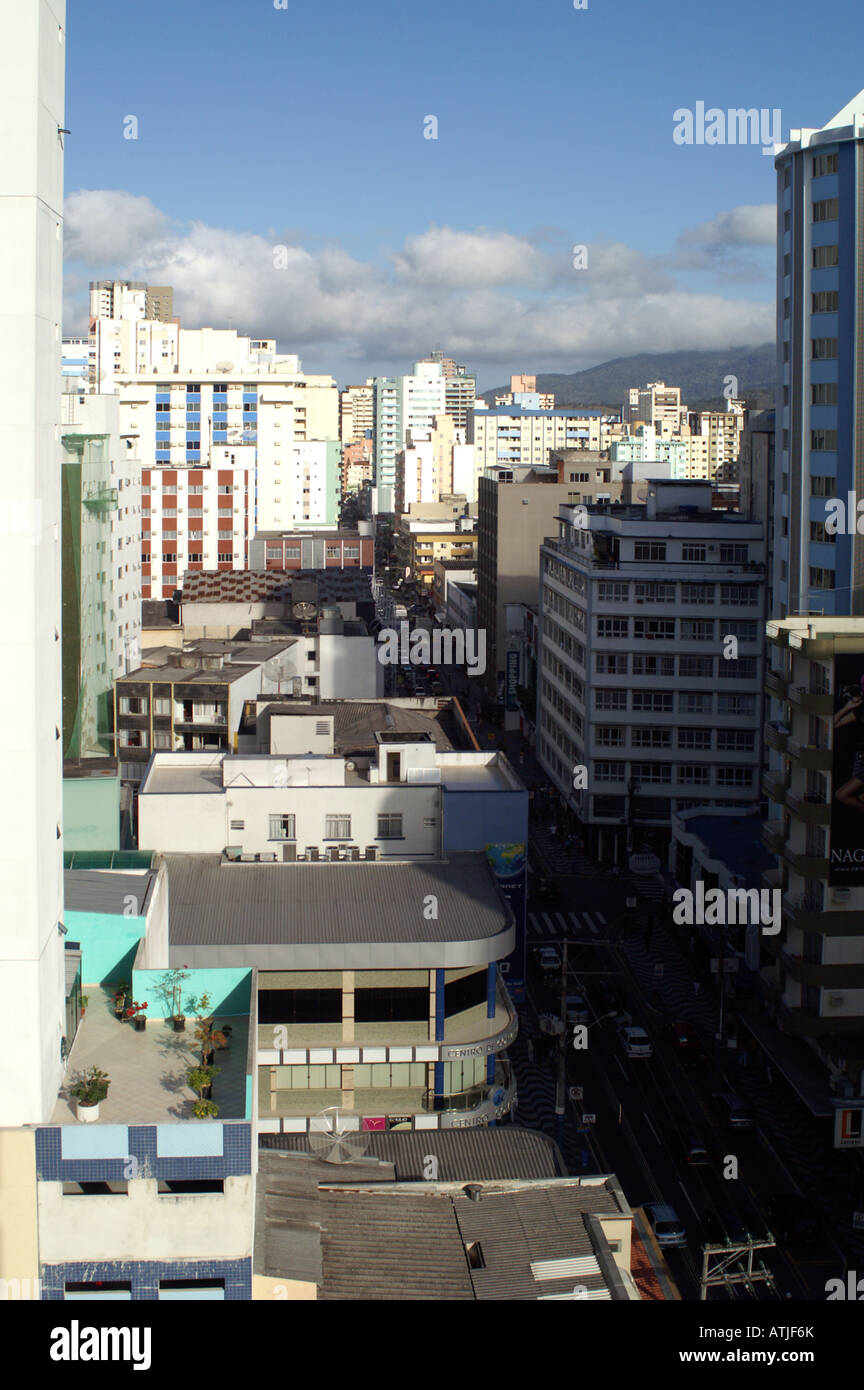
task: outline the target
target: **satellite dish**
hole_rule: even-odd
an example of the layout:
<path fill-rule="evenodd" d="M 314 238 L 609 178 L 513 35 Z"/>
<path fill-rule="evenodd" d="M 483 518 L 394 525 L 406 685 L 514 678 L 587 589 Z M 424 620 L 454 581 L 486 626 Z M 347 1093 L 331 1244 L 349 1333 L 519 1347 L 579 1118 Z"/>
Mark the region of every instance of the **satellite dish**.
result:
<path fill-rule="evenodd" d="M 293 604 L 292 609 L 293 616 L 299 619 L 309 619 L 315 616 L 316 610 L 316 604 L 312 602 L 303 601 Z"/>
<path fill-rule="evenodd" d="M 363 1157 L 367 1147 L 367 1138 L 359 1130 L 346 1128 L 347 1116 L 337 1107 L 328 1107 L 317 1115 L 311 1117 L 308 1138 L 310 1151 L 325 1161 L 332 1163 L 344 1163 Z M 357 1116 L 352 1114 L 351 1118 L 356 1124 Z"/>
<path fill-rule="evenodd" d="M 221 360 L 216 363 L 216 371 L 223 373 L 231 373 L 234 369 L 234 365 L 231 361 Z"/>

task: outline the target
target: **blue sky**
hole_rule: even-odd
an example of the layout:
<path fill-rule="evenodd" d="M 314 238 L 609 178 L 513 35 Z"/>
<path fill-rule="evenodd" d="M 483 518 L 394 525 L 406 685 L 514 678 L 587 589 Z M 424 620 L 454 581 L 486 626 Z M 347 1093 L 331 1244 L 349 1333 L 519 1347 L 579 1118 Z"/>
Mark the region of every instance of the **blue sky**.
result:
<path fill-rule="evenodd" d="M 481 388 L 501 382 L 511 370 L 572 370 L 627 353 L 758 343 L 772 337 L 774 169 L 758 146 L 676 146 L 672 111 L 695 106 L 781 108 L 783 138 L 793 126 L 822 124 L 864 85 L 860 55 L 864 13 L 844 0 L 729 0 L 722 4 L 593 0 L 577 12 L 570 1 L 440 0 L 436 5 L 380 0 L 370 6 L 290 0 L 285 11 L 268 0 L 69 0 L 67 99 L 67 332 L 80 326 L 87 280 L 116 272 L 173 284 L 183 324 L 224 324 L 277 337 L 283 350 L 300 352 L 307 370 L 333 372 L 343 383 L 377 371 L 405 370 L 410 359 L 439 344 L 477 366 Z M 575 244 L 588 246 L 586 269 L 571 265 Z M 438 139 L 423 139 L 424 116 L 437 117 Z M 138 139 L 122 138 L 127 115 L 138 120 Z M 287 266 L 275 269 L 273 247 L 288 247 Z"/>

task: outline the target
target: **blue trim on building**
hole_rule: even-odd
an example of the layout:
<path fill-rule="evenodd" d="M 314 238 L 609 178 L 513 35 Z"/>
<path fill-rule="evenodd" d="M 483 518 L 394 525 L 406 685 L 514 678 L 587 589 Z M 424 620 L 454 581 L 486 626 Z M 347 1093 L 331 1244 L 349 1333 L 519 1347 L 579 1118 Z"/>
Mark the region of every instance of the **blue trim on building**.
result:
<path fill-rule="evenodd" d="M 225 1301 L 252 1301 L 252 1260 L 248 1257 L 240 1260 L 111 1261 L 67 1263 L 41 1266 L 42 1294 L 43 1301 L 64 1301 L 65 1283 L 89 1283 L 130 1282 L 132 1301 L 158 1301 L 159 1280 L 199 1280 L 224 1279 Z"/>
<path fill-rule="evenodd" d="M 487 970 L 487 1017 L 491 1019 L 495 1017 L 496 1003 L 497 964 L 493 962 L 488 965 Z"/>
<path fill-rule="evenodd" d="M 241 1122 L 226 1122 L 223 1127 L 223 1152 L 221 1156 L 202 1154 L 187 1157 L 173 1156 L 160 1157 L 157 1152 L 157 1126 L 129 1126 L 128 1156 L 118 1158 L 66 1159 L 62 1158 L 62 1132 L 60 1126 L 39 1128 L 36 1133 L 36 1176 L 39 1181 L 121 1181 L 130 1179 L 129 1159 L 135 1159 L 137 1166 L 131 1170 L 135 1176 L 147 1175 L 156 1179 L 223 1179 L 229 1176 L 248 1175 L 252 1172 L 251 1125 Z M 201 1135 L 209 1141 L 204 1147 L 213 1148 L 211 1128 L 208 1124 Z M 196 1125 L 190 1122 L 185 1128 L 193 1136 Z"/>

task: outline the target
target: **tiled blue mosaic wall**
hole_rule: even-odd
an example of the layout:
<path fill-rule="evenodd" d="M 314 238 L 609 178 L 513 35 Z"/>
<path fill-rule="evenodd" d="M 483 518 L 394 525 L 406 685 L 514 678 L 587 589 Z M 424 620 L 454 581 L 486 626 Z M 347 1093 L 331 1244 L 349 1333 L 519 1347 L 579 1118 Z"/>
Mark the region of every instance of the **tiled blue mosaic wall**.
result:
<path fill-rule="evenodd" d="M 66 1282 L 90 1283 L 120 1281 L 131 1282 L 132 1300 L 157 1300 L 159 1280 L 224 1279 L 225 1300 L 251 1300 L 252 1275 L 251 1258 L 239 1260 L 212 1260 L 196 1261 L 67 1263 L 41 1266 L 42 1298 L 47 1301 L 63 1301 Z"/>
<path fill-rule="evenodd" d="M 64 1158 L 62 1151 L 62 1131 L 60 1126 L 40 1128 L 36 1133 L 36 1155 L 37 1179 L 44 1181 L 118 1181 L 145 1176 L 158 1179 L 217 1179 L 251 1173 L 251 1125 L 242 1123 L 227 1123 L 222 1126 L 223 1142 L 221 1155 L 212 1154 L 214 1126 L 202 1124 L 200 1128 L 202 1146 L 212 1152 L 183 1157 L 176 1154 L 159 1156 L 156 1126 L 128 1126 L 128 1153 L 116 1157 Z M 122 1127 L 110 1126 L 112 1144 L 107 1147 L 116 1153 L 124 1146 L 115 1142 Z M 194 1139 L 196 1125 L 175 1127 L 189 1133 L 190 1139 Z M 94 1142 L 98 1141 L 100 1127 L 94 1127 Z"/>

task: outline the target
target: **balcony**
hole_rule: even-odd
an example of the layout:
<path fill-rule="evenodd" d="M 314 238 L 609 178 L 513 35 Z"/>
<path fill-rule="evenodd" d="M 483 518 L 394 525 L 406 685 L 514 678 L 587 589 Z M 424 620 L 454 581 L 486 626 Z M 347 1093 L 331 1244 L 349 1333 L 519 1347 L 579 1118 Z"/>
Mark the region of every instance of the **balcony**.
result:
<path fill-rule="evenodd" d="M 832 767 L 832 754 L 831 749 L 805 743 L 790 737 L 787 742 L 786 753 L 797 762 L 799 766 L 808 770 L 830 771 Z"/>
<path fill-rule="evenodd" d="M 768 852 L 772 854 L 780 854 L 785 838 L 782 821 L 774 819 L 763 823 L 761 829 L 761 837 L 762 843 Z"/>
<path fill-rule="evenodd" d="M 765 725 L 765 740 L 769 748 L 781 753 L 785 751 L 790 730 L 785 724 L 777 721 Z"/>
<path fill-rule="evenodd" d="M 766 675 L 765 680 L 765 689 L 768 694 L 779 700 L 786 700 L 788 697 L 789 683 L 788 678 L 779 673 L 770 670 Z"/>
<path fill-rule="evenodd" d="M 790 976 L 800 983 L 837 991 L 848 989 L 858 989 L 864 986 L 864 964 L 846 963 L 825 964 L 818 960 L 812 960 L 790 952 L 786 948 L 781 946 L 780 951 L 780 960 Z"/>
<path fill-rule="evenodd" d="M 829 869 L 829 861 L 827 857 L 819 857 L 791 849 L 787 844 L 782 849 L 783 857 L 794 871 L 805 878 L 827 880 Z"/>
<path fill-rule="evenodd" d="M 816 715 L 827 716 L 833 714 L 834 698 L 832 694 L 822 691 L 811 691 L 802 686 L 791 686 L 789 689 L 788 698 L 791 704 L 804 713 Z"/>
<path fill-rule="evenodd" d="M 763 794 L 770 800 L 780 805 L 784 805 L 787 791 L 785 784 L 784 774 L 777 772 L 769 772 L 764 775 L 762 783 Z"/>
<path fill-rule="evenodd" d="M 787 791 L 786 800 L 786 806 L 796 818 L 809 824 L 828 825 L 830 821 L 831 809 L 828 803 L 821 797 L 811 794 L 802 794 L 797 792 Z"/>
<path fill-rule="evenodd" d="M 804 897 L 798 898 L 787 898 L 784 903 L 784 912 L 790 925 L 804 932 L 835 936 L 860 935 L 860 910 L 848 909 L 817 908 L 814 901 Z"/>
<path fill-rule="evenodd" d="M 114 488 L 95 488 L 84 496 L 83 501 L 87 510 L 96 515 L 104 517 L 110 512 L 117 509 L 118 503 L 118 490 Z"/>

